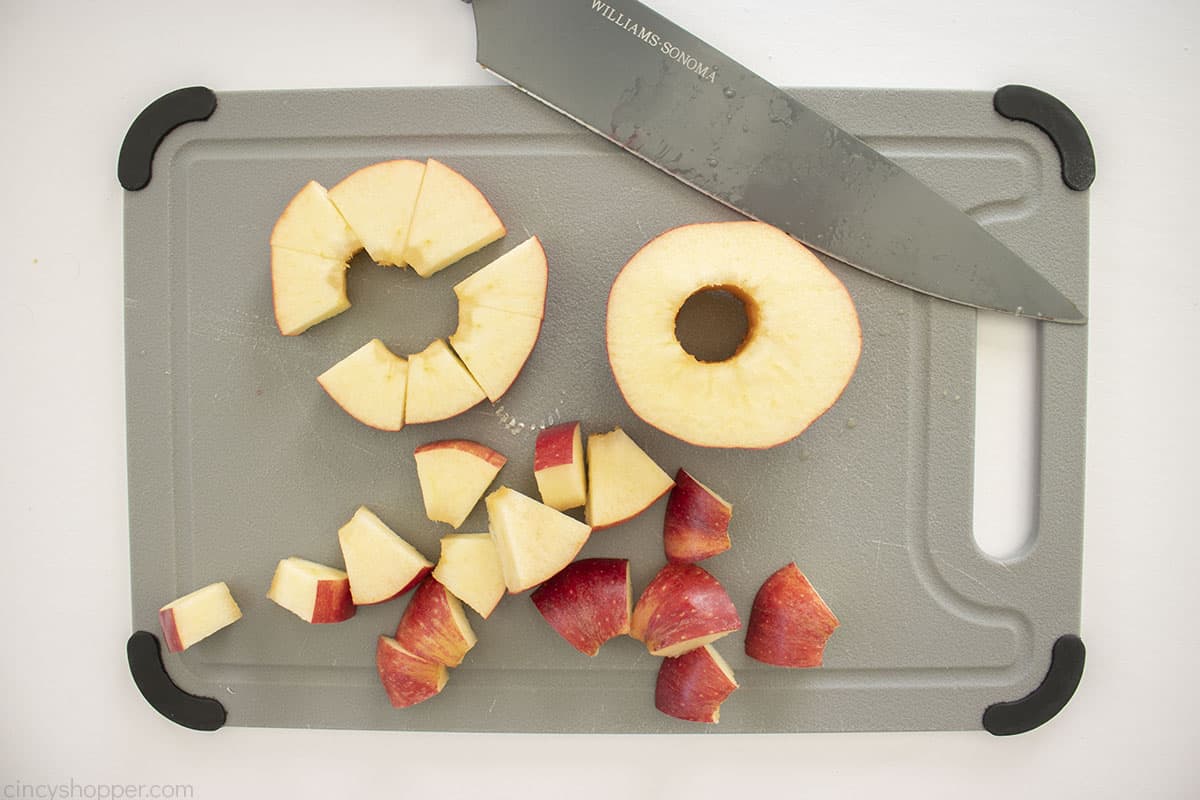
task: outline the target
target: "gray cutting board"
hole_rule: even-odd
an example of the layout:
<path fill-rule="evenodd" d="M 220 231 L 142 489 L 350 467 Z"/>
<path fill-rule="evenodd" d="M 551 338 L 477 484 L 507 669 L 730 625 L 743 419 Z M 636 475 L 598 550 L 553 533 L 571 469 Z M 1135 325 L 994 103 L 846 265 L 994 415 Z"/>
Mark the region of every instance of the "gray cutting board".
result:
<path fill-rule="evenodd" d="M 652 706 L 657 660 L 627 636 L 611 642 L 592 660 L 575 652 L 540 619 L 527 596 L 508 597 L 488 621 L 471 616 L 480 640 L 440 696 L 405 711 L 390 708 L 372 666 L 376 635 L 393 631 L 406 600 L 365 608 L 346 624 L 310 627 L 264 598 L 277 559 L 294 554 L 340 566 L 335 531 L 362 503 L 434 559 L 448 527 L 425 519 L 411 455 L 415 445 L 460 436 L 492 445 L 510 459 L 497 481 L 537 496 L 531 470 L 535 432 L 546 424 L 579 418 L 591 433 L 622 425 L 667 471 L 683 466 L 734 503 L 733 550 L 704 563 L 727 587 L 745 621 L 757 586 L 780 565 L 796 560 L 841 619 L 821 669 L 788 671 L 745 658 L 742 632 L 718 642 L 742 686 L 723 706 L 719 732 L 980 728 L 985 707 L 1030 693 L 1046 675 L 1053 641 L 1079 629 L 1087 327 L 1043 324 L 1038 339 L 1040 391 L 1037 534 L 1022 554 L 1001 564 L 978 551 L 971 535 L 976 311 L 915 294 L 835 263 L 861 314 L 865 347 L 857 374 L 840 402 L 796 441 L 765 452 L 705 450 L 681 443 L 641 423 L 623 403 L 604 358 L 606 291 L 619 268 L 644 242 L 672 226 L 736 215 L 510 88 L 480 88 L 224 93 L 212 118 L 175 129 L 158 149 L 152 183 L 125 198 L 126 317 L 133 628 L 158 632 L 156 611 L 164 602 L 214 580 L 227 580 L 246 617 L 182 655 L 165 655 L 166 668 L 182 689 L 221 700 L 231 725 L 475 731 L 674 732 L 708 729 L 665 717 Z M 309 178 L 329 186 L 360 165 L 397 157 L 442 159 L 476 181 L 508 226 L 509 237 L 428 280 L 357 259 L 350 273 L 351 310 L 295 338 L 280 337 L 272 316 L 267 242 L 271 225 L 290 196 Z M 1088 196 L 1066 190 L 1054 147 L 1036 128 L 997 116 L 986 93 L 829 90 L 797 90 L 797 96 L 907 167 L 978 218 L 1081 305 L 1086 297 Z M 335 407 L 314 377 L 374 335 L 404 354 L 455 328 L 453 284 L 533 233 L 540 235 L 552 264 L 546 322 L 530 362 L 507 396 L 446 422 L 386 433 L 365 428 Z M 594 535 L 581 555 L 629 557 L 637 592 L 661 565 L 662 500 L 635 521 Z M 462 530 L 487 530 L 482 503 Z"/>

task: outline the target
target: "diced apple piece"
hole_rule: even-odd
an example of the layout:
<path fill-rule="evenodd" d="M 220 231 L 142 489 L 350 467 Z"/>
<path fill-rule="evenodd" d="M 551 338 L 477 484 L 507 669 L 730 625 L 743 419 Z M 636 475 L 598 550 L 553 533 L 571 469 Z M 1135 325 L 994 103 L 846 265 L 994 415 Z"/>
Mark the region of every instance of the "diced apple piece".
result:
<path fill-rule="evenodd" d="M 593 434 L 588 437 L 587 465 L 588 469 L 588 493 L 585 513 L 588 523 L 595 529 L 610 527 L 626 521 L 638 515 L 665 494 L 673 485 L 673 480 L 619 427 L 607 434 Z"/>
<path fill-rule="evenodd" d="M 676 474 L 674 487 L 669 495 L 664 523 L 664 548 L 668 561 L 675 563 L 694 563 L 729 550 L 731 546 L 728 530 L 733 506 L 681 468 Z"/>
<path fill-rule="evenodd" d="M 325 188 L 315 181 L 310 181 L 293 197 L 276 222 L 270 240 L 272 248 L 283 248 L 319 256 L 345 264 L 363 245 L 329 198 Z"/>
<path fill-rule="evenodd" d="M 705 645 L 677 657 L 663 659 L 658 673 L 655 695 L 656 708 L 667 715 L 687 721 L 719 723 L 720 705 L 738 686 L 730 667 L 711 645 Z"/>
<path fill-rule="evenodd" d="M 442 538 L 440 557 L 432 576 L 463 602 L 472 608 L 485 619 L 489 617 L 505 593 L 506 588 L 496 546 L 490 533 L 472 533 L 468 534 L 450 534 Z"/>
<path fill-rule="evenodd" d="M 369 342 L 318 376 L 317 381 L 335 402 L 354 418 L 371 427 L 387 431 L 399 431 L 404 425 L 408 367 L 406 360 L 393 354 L 378 338 Z"/>
<path fill-rule="evenodd" d="M 272 293 L 276 322 L 281 333 L 286 336 L 293 336 L 348 309 L 351 305 L 346 292 L 346 262 L 291 250 L 272 247 L 271 253 Z"/>
<path fill-rule="evenodd" d="M 457 529 L 467 518 L 507 460 L 503 455 L 479 443 L 466 440 L 442 440 L 421 445 L 414 452 L 418 477 L 427 516 L 430 520 L 448 523 Z"/>
<path fill-rule="evenodd" d="M 537 588 L 531 595 L 532 602 L 550 625 L 573 647 L 586 655 L 596 656 L 602 644 L 615 637 L 629 632 L 632 599 L 628 559 L 592 558 L 573 562 Z"/>
<path fill-rule="evenodd" d="M 585 505 L 587 498 L 587 488 L 581 426 L 578 421 L 553 426 L 540 432 L 535 442 L 534 475 L 543 503 L 560 511 L 564 511 Z"/>
<path fill-rule="evenodd" d="M 426 577 L 418 586 L 401 618 L 394 637 L 406 650 L 421 658 L 451 667 L 458 666 L 477 640 L 459 600 L 433 577 Z"/>
<path fill-rule="evenodd" d="M 796 564 L 792 562 L 775 572 L 762 584 L 754 600 L 746 633 L 745 650 L 747 655 L 761 662 L 777 666 L 800 668 L 822 666 L 826 642 L 840 623 Z"/>
<path fill-rule="evenodd" d="M 181 652 L 241 618 L 242 614 L 225 582 L 216 582 L 196 590 L 169 603 L 159 610 L 159 619 L 167 648 L 171 652 Z"/>
<path fill-rule="evenodd" d="M 417 201 L 403 258 L 423 277 L 427 277 L 494 242 L 506 235 L 505 227 L 483 194 L 465 177 L 438 161 L 431 159 L 427 162 L 424 178 Z"/>
<path fill-rule="evenodd" d="M 444 665 L 422 659 L 407 650 L 397 641 L 385 636 L 380 636 L 377 643 L 376 660 L 377 670 L 390 702 L 395 708 L 405 708 L 426 700 L 440 692 L 448 681 L 448 671 Z"/>
<path fill-rule="evenodd" d="M 355 605 L 375 604 L 387 601 L 408 591 L 429 573 L 433 565 L 414 547 L 398 535 L 365 506 L 359 508 L 348 522 L 338 530 L 339 543 L 346 566 L 352 599 Z"/>
<path fill-rule="evenodd" d="M 712 642 L 740 628 L 741 624 L 731 598 L 716 578 L 695 564 L 667 564 L 650 582 L 635 605 L 631 621 L 630 636 L 646 643 L 651 655 L 674 657 Z"/>
<path fill-rule="evenodd" d="M 443 420 L 464 412 L 485 399 L 485 393 L 444 340 L 439 339 L 433 341 L 424 351 L 409 357 L 408 384 L 406 399 L 405 421 L 409 424 L 425 423 Z"/>
<path fill-rule="evenodd" d="M 490 308 L 542 319 L 546 301 L 548 269 L 546 255 L 536 235 L 455 285 L 454 289 L 460 304 Z"/>
<path fill-rule="evenodd" d="M 307 622 L 320 624 L 341 622 L 354 616 L 355 612 L 347 572 L 296 557 L 289 557 L 280 561 L 275 572 L 267 597 Z"/>
<path fill-rule="evenodd" d="M 511 594 L 520 593 L 547 580 L 572 561 L 586 542 L 591 530 L 589 526 L 507 487 L 502 487 L 486 497 L 490 532 L 495 542 L 506 586 Z"/>
<path fill-rule="evenodd" d="M 501 310 L 459 303 L 457 330 L 449 337 L 449 343 L 488 398 L 494 402 L 504 395 L 515 381 L 536 345 L 542 324 L 540 319 Z"/>
<path fill-rule="evenodd" d="M 425 170 L 425 163 L 402 159 L 376 163 L 355 171 L 329 190 L 329 198 L 362 243 L 373 260 L 381 265 L 404 266 L 403 253 L 408 237 L 408 232 Z"/>

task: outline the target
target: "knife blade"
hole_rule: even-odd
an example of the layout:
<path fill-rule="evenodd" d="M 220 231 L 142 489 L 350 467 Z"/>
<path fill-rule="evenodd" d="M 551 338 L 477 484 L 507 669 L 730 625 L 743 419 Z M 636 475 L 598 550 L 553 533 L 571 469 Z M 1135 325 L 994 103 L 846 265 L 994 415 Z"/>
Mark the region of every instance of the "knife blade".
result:
<path fill-rule="evenodd" d="M 774 225 L 812 248 L 873 275 L 929 295 L 970 306 L 1057 322 L 1080 323 L 1087 321 L 1074 304 L 1040 274 L 957 207 L 853 135 L 641 3 L 630 0 L 472 0 L 477 34 L 477 60 L 485 69 L 685 183 L 748 216 Z"/>

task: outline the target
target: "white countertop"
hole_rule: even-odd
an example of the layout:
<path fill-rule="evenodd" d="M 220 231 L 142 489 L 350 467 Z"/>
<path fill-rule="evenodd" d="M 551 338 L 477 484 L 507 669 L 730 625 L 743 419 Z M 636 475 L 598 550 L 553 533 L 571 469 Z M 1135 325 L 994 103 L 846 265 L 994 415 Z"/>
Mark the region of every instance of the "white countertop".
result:
<path fill-rule="evenodd" d="M 647 737 L 430 735 L 227 728 L 212 736 L 182 730 L 149 710 L 131 682 L 123 653 L 129 627 L 122 316 L 122 192 L 115 179 L 116 155 L 129 122 L 151 99 L 180 86 L 203 84 L 220 90 L 493 83 L 475 64 L 471 9 L 452 0 L 348 0 L 307 10 L 300 3 L 210 0 L 185 13 L 174 4 L 142 1 L 121 4 L 7 3 L 0 12 L 0 143 L 6 178 L 0 213 L 4 231 L 0 496 L 5 514 L 7 603 L 0 627 L 0 797 L 16 796 L 21 785 L 145 784 L 190 784 L 193 798 L 293 796 L 527 796 L 575 798 L 736 795 L 1009 798 L 1015 796 L 1197 796 L 1200 792 L 1196 565 L 1200 558 L 1195 508 L 1200 440 L 1194 420 L 1200 359 L 1200 275 L 1192 249 L 1200 172 L 1190 143 L 1200 125 L 1195 86 L 1200 6 L 1186 2 L 1068 4 L 1021 0 L 998 3 L 860 0 L 831 4 L 733 0 L 653 0 L 650 5 L 779 85 L 990 89 L 1013 82 L 1035 85 L 1063 99 L 1086 123 L 1097 151 L 1098 178 L 1091 192 L 1092 226 L 1087 496 L 1082 631 L 1089 655 L 1082 685 L 1064 712 L 1041 729 L 1009 739 L 974 733 Z"/>

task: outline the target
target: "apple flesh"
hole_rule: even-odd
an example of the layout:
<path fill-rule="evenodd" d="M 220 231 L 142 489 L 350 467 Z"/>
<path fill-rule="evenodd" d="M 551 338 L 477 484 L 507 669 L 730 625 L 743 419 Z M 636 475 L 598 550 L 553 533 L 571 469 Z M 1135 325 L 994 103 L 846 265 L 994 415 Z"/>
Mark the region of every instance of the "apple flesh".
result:
<path fill-rule="evenodd" d="M 632 601 L 628 559 L 593 558 L 574 561 L 537 588 L 531 595 L 532 602 L 549 624 L 573 647 L 588 656 L 596 656 L 602 644 L 615 637 L 629 633 Z"/>
<path fill-rule="evenodd" d="M 296 557 L 290 557 L 279 561 L 266 597 L 307 622 L 319 624 L 341 622 L 354 616 L 355 612 L 347 572 Z"/>
<path fill-rule="evenodd" d="M 822 666 L 826 642 L 840 623 L 794 562 L 775 572 L 764 582 L 755 596 L 747 628 L 745 650 L 747 655 L 761 662 L 777 666 L 799 668 Z"/>
<path fill-rule="evenodd" d="M 485 619 L 491 615 L 506 591 L 500 559 L 490 533 L 465 533 L 445 535 L 441 540 L 441 552 L 439 560 L 433 571 L 433 577 L 464 603 L 469 606 Z"/>
<path fill-rule="evenodd" d="M 454 290 L 460 304 L 494 309 L 540 319 L 544 318 L 548 271 L 546 255 L 536 235 L 455 285 Z"/>
<path fill-rule="evenodd" d="M 394 532 L 366 507 L 360 507 L 349 521 L 338 530 L 338 538 L 348 577 L 352 601 L 356 605 L 376 604 L 387 601 L 408 591 L 429 573 L 433 566 L 418 550 Z"/>
<path fill-rule="evenodd" d="M 670 716 L 687 721 L 715 724 L 719 722 L 721 704 L 738 686 L 730 667 L 711 645 L 706 645 L 676 657 L 663 659 L 658 673 L 655 694 L 655 705 L 658 710 Z"/>
<path fill-rule="evenodd" d="M 413 452 L 427 517 L 433 521 L 445 522 L 457 529 L 467 518 L 507 460 L 503 455 L 479 443 L 467 440 L 442 440 L 421 445 Z"/>
<path fill-rule="evenodd" d="M 271 253 L 272 294 L 276 323 L 282 335 L 293 336 L 348 309 L 350 305 L 346 290 L 347 262 L 308 253 L 273 247 Z"/>
<path fill-rule="evenodd" d="M 586 505 L 587 489 L 581 425 L 578 421 L 560 424 L 541 431 L 536 439 L 534 461 L 534 475 L 543 503 L 560 511 L 564 511 Z"/>
<path fill-rule="evenodd" d="M 549 579 L 573 560 L 589 537 L 591 527 L 507 487 L 502 487 L 488 495 L 485 501 L 489 518 L 489 531 L 495 542 L 506 587 L 511 594 L 520 593 Z"/>
<path fill-rule="evenodd" d="M 403 253 L 407 242 L 409 229 L 425 170 L 425 163 L 402 159 L 377 163 L 359 169 L 328 190 L 328 197 L 361 242 L 372 259 L 380 265 L 404 266 Z"/>
<path fill-rule="evenodd" d="M 442 339 L 433 341 L 424 351 L 409 357 L 405 415 L 406 424 L 435 422 L 461 414 L 483 400 L 487 396 L 460 360 Z"/>
<path fill-rule="evenodd" d="M 418 586 L 403 614 L 396 630 L 395 639 L 407 650 L 420 658 L 450 667 L 458 666 L 477 640 L 459 600 L 434 578 L 426 577 Z"/>
<path fill-rule="evenodd" d="M 318 376 L 317 381 L 330 397 L 351 416 L 366 425 L 383 431 L 400 431 L 404 425 L 408 367 L 406 360 L 393 354 L 378 338 L 369 342 Z"/>
<path fill-rule="evenodd" d="M 671 563 L 694 563 L 729 550 L 731 545 L 728 529 L 733 506 L 681 468 L 676 474 L 674 487 L 669 495 L 664 522 L 663 538 L 666 557 Z"/>
<path fill-rule="evenodd" d="M 695 564 L 667 564 L 654 578 L 642 593 L 633 610 L 630 631 L 632 637 L 644 642 L 652 655 L 674 657 L 712 642 L 739 629 L 741 624 L 731 598 L 717 579 Z"/>
<path fill-rule="evenodd" d="M 450 345 L 491 402 L 495 402 L 506 393 L 517 378 L 536 345 L 542 325 L 540 318 L 459 302 L 457 329 L 449 338 Z"/>
<path fill-rule="evenodd" d="M 403 258 L 421 277 L 428 277 L 506 235 L 505 227 L 483 194 L 467 178 L 440 162 L 429 159 L 414 211 Z"/>
<path fill-rule="evenodd" d="M 225 582 L 216 582 L 196 590 L 169 603 L 159 609 L 159 619 L 167 648 L 171 652 L 181 652 L 241 618 L 242 614 Z"/>
<path fill-rule="evenodd" d="M 619 427 L 609 433 L 589 435 L 587 451 L 588 490 L 585 513 L 588 524 L 595 529 L 610 527 L 624 522 L 640 514 L 665 494 L 673 485 L 673 480 Z"/>
<path fill-rule="evenodd" d="M 309 181 L 290 201 L 276 222 L 270 238 L 270 247 L 275 248 L 284 248 L 333 260 L 344 264 L 362 247 L 362 243 L 330 199 L 325 188 L 315 181 Z"/>
<path fill-rule="evenodd" d="M 377 643 L 376 658 L 377 671 L 392 706 L 398 708 L 405 708 L 426 700 L 440 692 L 448 681 L 448 671 L 444 665 L 423 659 L 407 650 L 397 641 L 385 636 L 380 636 Z"/>
<path fill-rule="evenodd" d="M 631 409 L 645 422 L 685 442 L 706 447 L 768 448 L 795 438 L 837 401 L 856 370 L 861 350 L 861 330 L 854 304 L 844 285 L 812 252 L 776 228 L 763 223 L 746 221 L 690 225 L 670 230 L 646 245 L 624 266 L 611 287 L 607 311 L 607 351 L 614 378 Z M 674 332 L 678 312 L 692 294 L 713 289 L 725 290 L 741 300 L 746 310 L 749 332 L 734 356 L 719 362 L 701 362 L 682 347 Z"/>

